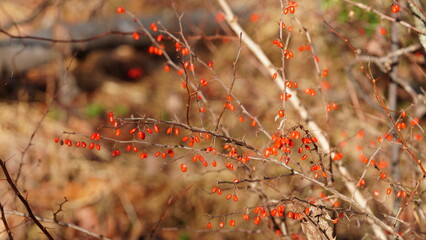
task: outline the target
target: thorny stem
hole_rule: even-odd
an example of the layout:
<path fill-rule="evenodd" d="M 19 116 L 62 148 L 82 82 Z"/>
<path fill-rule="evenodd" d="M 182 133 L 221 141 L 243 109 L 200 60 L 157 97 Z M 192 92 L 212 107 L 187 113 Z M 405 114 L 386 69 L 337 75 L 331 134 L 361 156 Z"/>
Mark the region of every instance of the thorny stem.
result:
<path fill-rule="evenodd" d="M 178 126 L 193 132 L 203 133 L 207 133 L 219 138 L 221 138 L 227 141 L 251 150 L 261 157 L 259 158 L 251 157 L 251 159 L 258 160 L 266 161 L 283 167 L 291 171 L 295 175 L 299 176 L 321 187 L 330 192 L 344 201 L 349 203 L 355 208 L 365 212 L 365 216 L 373 222 L 392 234 L 399 238 L 392 228 L 387 225 L 371 213 L 367 205 L 361 204 L 349 197 L 341 193 L 335 189 L 312 177 L 307 176 L 304 172 L 298 171 L 294 169 L 282 162 L 277 160 L 270 159 L 266 159 L 262 156 L 261 152 L 254 147 L 240 140 L 234 139 L 218 133 L 203 129 L 189 126 L 183 123 L 168 121 L 164 121 L 147 118 L 122 118 L 121 121 L 139 121 L 143 124 L 151 124 L 160 123 L 167 124 L 173 126 Z M 359 194 L 360 193 L 355 193 L 355 200 Z M 104 139 L 109 140 L 114 140 L 107 138 L 103 137 Z M 351 192 L 356 191 L 353 188 Z M 65 132 L 65 133 L 72 134 L 72 133 Z"/>
<path fill-rule="evenodd" d="M 245 32 L 241 27 L 227 2 L 224 0 L 217 0 L 222 9 L 225 14 L 225 19 L 236 34 L 242 33 L 244 37 L 243 40 L 247 46 L 269 72 L 271 75 L 275 72 L 271 62 L 261 49 Z M 308 112 L 299 99 L 294 91 L 289 91 L 292 89 L 287 89 L 292 96 L 289 100 L 302 118 L 307 124 L 310 129 L 318 140 L 318 142 L 324 152 L 334 154 L 330 149 L 330 144 L 320 128 L 311 118 Z M 371 209 L 368 207 L 366 199 L 358 192 L 355 196 L 355 204 L 365 210 L 374 224 L 372 226 L 374 232 L 378 238 L 384 239 L 386 236 L 383 230 L 377 227 L 377 225 L 389 232 L 398 237 L 396 233 L 389 226 L 373 215 Z M 350 172 L 340 163 L 338 165 L 338 169 L 343 176 L 351 176 Z M 355 191 L 356 187 L 352 182 L 345 181 L 345 186 L 351 193 Z M 278 77 L 274 80 L 281 90 L 284 83 L 282 77 Z M 342 197 L 347 198 L 347 196 L 340 194 Z M 338 191 L 333 189 L 334 193 Z"/>
<path fill-rule="evenodd" d="M 233 76 L 231 84 L 228 90 L 228 96 L 232 96 L 231 95 L 234 85 L 236 78 L 237 80 L 236 71 L 236 66 L 241 53 L 241 46 L 242 38 L 242 34 L 240 34 L 239 48 L 237 54 L 237 55 L 233 63 Z M 216 128 L 215 126 L 215 131 L 217 131 L 218 130 L 221 119 L 225 111 L 227 106 L 230 103 L 227 98 L 227 100 L 224 107 L 221 112 L 217 121 Z"/>
<path fill-rule="evenodd" d="M 379 103 L 380 107 L 385 111 L 386 115 L 390 121 L 393 128 L 395 128 L 401 145 L 403 150 L 407 152 L 424 175 L 426 176 L 426 171 L 423 166 L 421 162 L 415 155 L 406 143 L 402 134 L 400 130 L 396 127 L 396 123 L 392 116 L 391 111 L 386 105 L 376 85 L 377 79 L 374 79 L 370 74 L 362 61 L 360 61 L 357 52 L 348 39 L 334 29 L 331 25 L 324 21 L 327 26 L 331 32 L 335 34 L 345 42 L 351 50 L 357 59 L 361 67 L 361 69 L 365 75 L 370 81 L 372 83 L 376 98 Z"/>

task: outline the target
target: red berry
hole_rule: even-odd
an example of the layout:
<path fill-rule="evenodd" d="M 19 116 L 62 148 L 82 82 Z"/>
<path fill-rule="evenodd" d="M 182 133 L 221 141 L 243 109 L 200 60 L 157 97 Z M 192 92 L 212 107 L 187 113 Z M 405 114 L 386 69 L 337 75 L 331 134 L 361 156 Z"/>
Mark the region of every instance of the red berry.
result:
<path fill-rule="evenodd" d="M 154 125 L 154 130 L 157 134 L 160 130 L 160 127 L 159 129 L 158 125 Z"/>
<path fill-rule="evenodd" d="M 138 138 L 142 140 L 146 139 L 145 138 L 145 133 L 141 131 L 139 131 L 138 134 Z"/>
<path fill-rule="evenodd" d="M 161 42 L 163 40 L 164 36 L 164 35 L 161 34 L 157 36 L 156 40 L 159 42 Z"/>
<path fill-rule="evenodd" d="M 114 117 L 113 112 L 109 112 L 108 115 L 108 119 L 110 123 L 113 123 L 114 121 Z"/>
<path fill-rule="evenodd" d="M 172 130 L 172 128 L 170 127 L 166 130 L 166 134 L 169 135 L 171 134 Z"/>
<path fill-rule="evenodd" d="M 400 10 L 400 5 L 396 4 L 392 5 L 391 9 L 392 13 L 398 13 Z"/>
<path fill-rule="evenodd" d="M 181 134 L 180 133 L 180 132 L 179 128 L 175 128 L 174 130 L 174 134 L 177 135 Z"/>
<path fill-rule="evenodd" d="M 164 71 L 167 72 L 171 71 L 170 70 L 170 67 L 167 65 L 164 66 Z"/>
<path fill-rule="evenodd" d="M 200 81 L 200 85 L 203 86 L 203 87 L 208 85 L 208 81 L 205 79 L 203 77 Z"/>
<path fill-rule="evenodd" d="M 139 34 L 136 32 L 135 31 L 132 35 L 133 39 L 135 40 L 139 40 L 140 38 Z"/>
<path fill-rule="evenodd" d="M 122 7 L 117 7 L 116 11 L 117 11 L 118 14 L 121 14 L 125 12 L 125 9 Z"/>
<path fill-rule="evenodd" d="M 156 24 L 155 23 L 151 23 L 150 28 L 155 32 L 159 31 L 158 30 L 158 28 Z"/>
<path fill-rule="evenodd" d="M 276 79 L 277 77 L 277 73 L 274 73 L 272 76 L 273 79 Z"/>
<path fill-rule="evenodd" d="M 180 167 L 182 172 L 186 172 L 187 171 L 187 167 L 186 164 L 181 164 L 181 166 Z"/>
<path fill-rule="evenodd" d="M 257 216 L 254 220 L 254 224 L 258 225 L 259 224 L 261 219 L 260 216 Z"/>
<path fill-rule="evenodd" d="M 233 201 L 236 202 L 238 201 L 238 199 L 237 195 L 233 195 Z"/>

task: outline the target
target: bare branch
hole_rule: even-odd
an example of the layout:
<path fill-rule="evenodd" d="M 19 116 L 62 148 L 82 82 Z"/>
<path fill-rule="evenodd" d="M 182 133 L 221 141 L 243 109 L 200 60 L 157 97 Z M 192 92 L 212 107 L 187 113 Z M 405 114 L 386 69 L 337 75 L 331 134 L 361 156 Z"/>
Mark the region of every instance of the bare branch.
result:
<path fill-rule="evenodd" d="M 225 14 L 225 19 L 236 34 L 242 33 L 244 42 L 251 51 L 268 71 L 271 75 L 275 72 L 271 62 L 261 49 L 244 31 L 239 24 L 236 17 L 233 13 L 227 2 L 224 0 L 217 0 L 219 4 L 222 8 Z M 308 112 L 297 96 L 296 92 L 292 91 L 288 88 L 287 92 L 293 96 L 289 100 L 297 111 L 302 119 L 306 122 L 309 128 L 317 139 L 321 148 L 324 153 L 330 153 L 330 145 L 322 130 L 310 116 Z M 387 237 L 384 232 L 380 227 L 392 233 L 397 236 L 397 235 L 389 226 L 373 215 L 372 211 L 367 204 L 367 200 L 363 197 L 361 193 L 357 192 L 354 196 L 355 201 L 361 209 L 365 209 L 365 210 L 373 220 L 372 223 L 374 223 L 372 226 L 375 233 L 378 238 L 383 239 Z M 352 178 L 350 172 L 340 162 L 338 165 L 338 169 L 341 175 Z M 345 181 L 345 185 L 348 190 L 351 193 L 355 192 L 356 188 L 355 184 L 349 181 Z M 274 80 L 278 87 L 282 90 L 284 85 L 282 77 L 278 77 Z M 347 198 L 347 197 L 339 193 L 339 196 Z M 333 193 L 338 191 L 333 190 Z"/>
<path fill-rule="evenodd" d="M 49 223 L 53 223 L 61 226 L 70 228 L 86 234 L 89 236 L 95 237 L 95 238 L 103 240 L 111 240 L 111 239 L 104 236 L 103 235 L 94 233 L 86 229 L 74 224 L 61 221 L 57 221 L 53 219 L 43 218 L 44 217 L 35 216 L 35 219 L 39 221 Z M 5 210 L 6 214 L 19 216 L 27 218 L 30 217 L 30 218 L 32 217 L 28 214 L 16 211 Z"/>
<path fill-rule="evenodd" d="M 11 231 L 9 227 L 5 216 L 5 212 L 2 204 L 0 202 L 0 208 L 2 221 L 4 225 L 6 231 L 8 235 L 9 240 L 13 240 L 13 236 Z"/>
<path fill-rule="evenodd" d="M 49 232 L 47 230 L 40 222 L 34 214 L 28 202 L 21 194 L 11 177 L 6 167 L 5 163 L 1 158 L 0 160 L 0 165 L 6 177 L 6 179 L 8 183 L 13 190 L 15 194 L 20 200 L 24 205 L 28 212 L 29 216 L 32 220 L 40 229 L 46 236 L 48 239 L 52 239 L 53 240 L 53 238 Z"/>

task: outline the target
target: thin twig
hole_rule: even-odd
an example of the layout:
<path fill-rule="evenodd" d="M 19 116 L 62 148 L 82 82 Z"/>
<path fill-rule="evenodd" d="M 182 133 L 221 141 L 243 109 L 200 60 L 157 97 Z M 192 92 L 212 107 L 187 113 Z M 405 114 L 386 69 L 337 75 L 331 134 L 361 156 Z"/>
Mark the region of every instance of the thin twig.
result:
<path fill-rule="evenodd" d="M 13 240 L 13 236 L 11 231 L 9 227 L 5 216 L 5 212 L 2 204 L 0 202 L 0 208 L 2 221 L 4 225 L 6 231 L 8 235 L 9 240 Z"/>
<path fill-rule="evenodd" d="M 423 31 L 412 25 L 398 18 L 394 18 L 387 15 L 365 4 L 359 2 L 355 2 L 350 0 L 342 0 L 345 1 L 347 3 L 355 6 L 365 10 L 368 12 L 372 12 L 376 14 L 382 18 L 383 19 L 393 22 L 395 22 L 418 33 L 421 34 L 426 35 L 426 31 Z"/>
<path fill-rule="evenodd" d="M 236 72 L 236 66 L 241 53 L 242 43 L 242 34 L 240 34 L 239 37 L 240 41 L 239 42 L 239 47 L 237 53 L 237 55 L 233 63 L 233 76 L 230 87 L 229 86 L 228 92 L 228 96 L 231 96 L 232 90 L 234 86 L 235 80 L 237 79 Z M 228 105 L 230 102 L 228 98 L 227 99 L 227 100 L 224 107 L 223 107 L 222 111 L 219 116 L 217 120 L 217 125 L 216 123 L 215 131 L 217 131 L 219 127 L 221 119 L 223 115 L 226 110 Z"/>
<path fill-rule="evenodd" d="M 49 232 L 47 230 L 39 221 L 32 211 L 32 210 L 28 202 L 21 194 L 11 177 L 6 167 L 5 163 L 1 158 L 0 160 L 0 164 L 5 176 L 8 183 L 13 190 L 15 194 L 25 206 L 28 212 L 29 216 L 32 220 L 40 229 L 46 236 L 48 239 L 52 239 L 53 240 L 53 238 Z"/>
<path fill-rule="evenodd" d="M 0 33 L 2 33 L 6 35 L 12 39 L 29 39 L 53 43 L 80 43 L 93 41 L 102 38 L 106 37 L 110 35 L 121 35 L 123 36 L 128 35 L 132 35 L 134 32 L 111 31 L 109 31 L 96 35 L 91 36 L 86 38 L 76 39 L 58 39 L 42 37 L 29 35 L 15 35 L 5 30 L 0 28 Z"/>
<path fill-rule="evenodd" d="M 149 239 L 153 239 L 154 236 L 158 228 L 166 213 L 168 208 L 172 207 L 170 206 L 172 205 L 187 192 L 191 189 L 193 185 L 190 185 L 182 190 L 178 195 L 172 196 L 169 198 L 165 206 L 162 211 L 159 219 L 155 225 L 152 229 Z"/>
<path fill-rule="evenodd" d="M 53 219 L 43 218 L 44 217 L 35 216 L 35 218 L 39 221 L 48 223 L 52 223 L 65 227 L 73 229 L 86 234 L 93 237 L 103 240 L 111 240 L 111 239 L 104 236 L 103 235 L 94 233 L 86 229 L 74 224 L 61 221 L 57 221 Z M 28 214 L 16 211 L 6 210 L 5 211 L 6 214 L 19 216 L 27 218 L 30 217 Z"/>
<path fill-rule="evenodd" d="M 416 156 L 407 144 L 400 130 L 396 126 L 395 120 L 391 116 L 391 111 L 386 105 L 378 89 L 376 84 L 377 80 L 372 77 L 365 66 L 363 62 L 359 60 L 359 57 L 355 49 L 349 40 L 344 36 L 334 29 L 331 25 L 324 21 L 324 23 L 328 26 L 329 30 L 335 34 L 344 41 L 351 50 L 355 56 L 360 66 L 362 71 L 365 75 L 370 81 L 373 87 L 374 92 L 377 100 L 381 108 L 385 111 L 386 115 L 390 121 L 393 128 L 397 130 L 396 132 L 403 150 L 407 152 L 411 158 L 419 168 L 424 176 L 426 174 L 426 170 L 423 166 L 422 162 Z"/>

